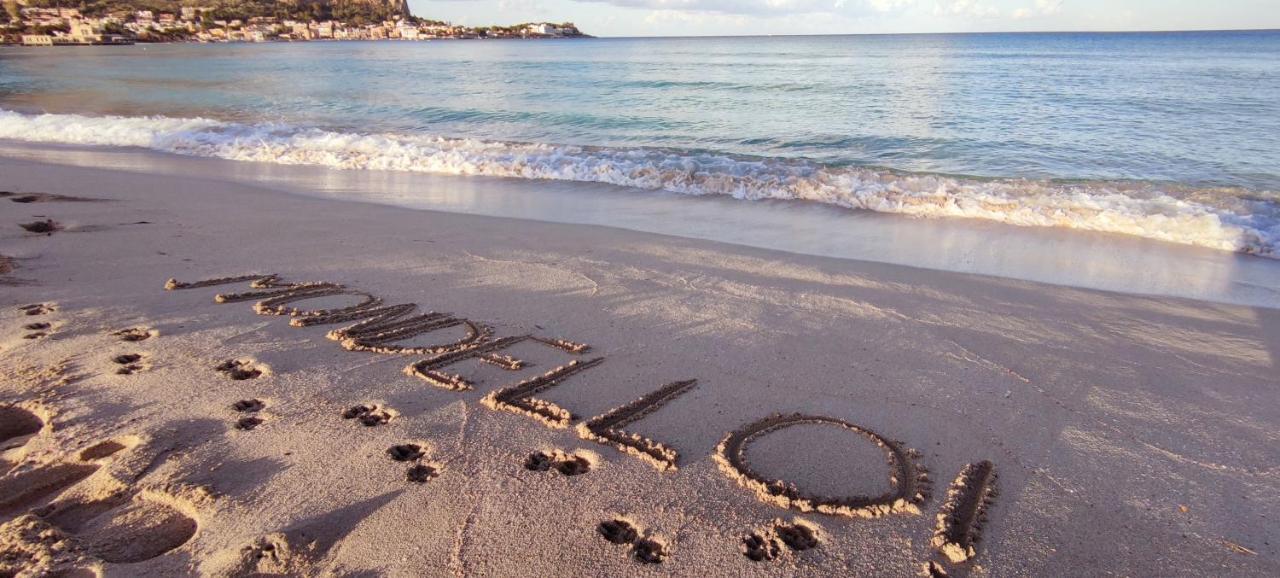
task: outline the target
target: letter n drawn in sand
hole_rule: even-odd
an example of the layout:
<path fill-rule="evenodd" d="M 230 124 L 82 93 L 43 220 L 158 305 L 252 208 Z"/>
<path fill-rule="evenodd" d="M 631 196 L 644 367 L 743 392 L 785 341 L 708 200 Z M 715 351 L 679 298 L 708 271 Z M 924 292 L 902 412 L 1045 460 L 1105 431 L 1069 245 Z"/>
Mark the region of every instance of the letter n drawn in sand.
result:
<path fill-rule="evenodd" d="M 676 470 L 679 452 L 665 444 L 621 429 L 625 426 L 640 420 L 696 386 L 697 379 L 671 383 L 645 395 L 634 401 L 579 424 L 576 429 L 580 438 L 615 447 L 621 451 L 639 457 L 661 471 Z"/>

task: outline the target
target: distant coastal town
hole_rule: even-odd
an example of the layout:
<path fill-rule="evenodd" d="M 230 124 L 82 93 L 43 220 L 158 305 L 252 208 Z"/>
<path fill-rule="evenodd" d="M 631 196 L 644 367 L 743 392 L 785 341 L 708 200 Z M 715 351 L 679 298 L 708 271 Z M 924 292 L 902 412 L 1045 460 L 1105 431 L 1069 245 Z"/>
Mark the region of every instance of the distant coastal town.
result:
<path fill-rule="evenodd" d="M 98 4 L 96 14 L 82 8 L 32 5 L 35 0 L 4 0 L 0 20 L 0 44 L 39 46 L 111 45 L 171 42 L 200 42 L 204 43 L 245 42 L 374 40 L 409 40 L 517 38 L 535 39 L 588 37 L 572 23 L 526 23 L 509 26 L 466 26 L 411 16 L 405 3 L 400 3 L 389 10 L 373 10 L 370 2 L 341 10 L 329 3 L 295 4 L 308 10 L 277 10 L 278 15 L 236 14 L 235 7 L 182 5 L 170 12 L 145 9 L 132 10 L 125 2 L 110 6 L 117 9 L 104 11 Z M 290 7 L 287 1 L 279 5 Z"/>

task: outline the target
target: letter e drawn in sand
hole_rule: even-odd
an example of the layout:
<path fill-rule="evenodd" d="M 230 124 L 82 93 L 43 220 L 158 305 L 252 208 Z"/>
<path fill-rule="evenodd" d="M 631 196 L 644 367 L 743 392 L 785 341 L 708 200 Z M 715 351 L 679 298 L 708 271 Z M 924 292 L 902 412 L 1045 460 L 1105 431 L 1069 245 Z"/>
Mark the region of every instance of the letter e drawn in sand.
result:
<path fill-rule="evenodd" d="M 927 499 L 929 486 L 927 473 L 918 463 L 918 453 L 883 437 L 872 431 L 842 420 L 828 417 L 794 414 L 770 416 L 727 435 L 716 448 L 715 458 L 721 470 L 740 485 L 754 492 L 761 501 L 781 507 L 840 516 L 874 518 L 899 513 L 920 514 L 919 506 Z M 890 491 L 880 496 L 864 496 L 858 495 L 839 497 L 820 496 L 804 493 L 792 483 L 781 480 L 769 481 L 749 466 L 745 456 L 746 449 L 753 442 L 775 431 L 802 424 L 836 426 L 850 431 L 870 441 L 883 450 L 889 469 Z"/>
<path fill-rule="evenodd" d="M 533 397 L 535 395 L 557 385 L 572 376 L 592 368 L 604 361 L 603 356 L 585 361 L 573 360 L 542 375 L 494 391 L 482 398 L 481 403 L 494 410 L 506 411 L 531 417 L 554 429 L 563 429 L 568 427 L 574 418 L 572 413 L 554 403 Z"/>
<path fill-rule="evenodd" d="M 937 524 L 931 543 L 941 557 L 943 562 L 930 562 L 927 566 L 931 572 L 947 574 L 941 567 L 948 564 L 956 566 L 970 561 L 977 556 L 976 546 L 981 537 L 981 531 L 986 519 L 987 511 L 995 499 L 997 477 L 993 463 L 985 460 L 966 465 L 949 487 L 943 506 L 937 517 Z"/>
<path fill-rule="evenodd" d="M 576 429 L 580 438 L 615 447 L 625 453 L 639 457 L 661 471 L 671 471 L 677 468 L 678 452 L 665 444 L 633 433 L 627 432 L 620 428 L 642 419 L 691 389 L 697 384 L 697 380 L 686 380 L 668 384 L 627 404 L 579 424 Z"/>
<path fill-rule="evenodd" d="M 507 370 L 519 370 L 525 366 L 525 362 L 506 355 L 500 355 L 496 352 L 526 340 L 529 336 L 513 336 L 457 348 L 439 353 L 431 357 L 414 363 L 406 367 L 404 371 L 407 375 L 419 378 L 437 387 L 452 391 L 466 391 L 474 388 L 474 384 L 462 376 L 442 371 L 445 367 L 474 357 Z"/>

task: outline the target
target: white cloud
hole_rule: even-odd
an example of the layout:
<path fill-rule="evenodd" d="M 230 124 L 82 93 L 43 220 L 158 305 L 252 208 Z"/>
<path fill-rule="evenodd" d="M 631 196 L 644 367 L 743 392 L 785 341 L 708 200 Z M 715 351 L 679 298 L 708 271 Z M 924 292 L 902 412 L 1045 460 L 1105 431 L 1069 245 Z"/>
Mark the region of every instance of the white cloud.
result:
<path fill-rule="evenodd" d="M 877 12 L 885 13 L 892 12 L 914 5 L 917 0 L 867 0 L 868 6 Z"/>
<path fill-rule="evenodd" d="M 702 12 L 679 10 L 650 10 L 644 21 L 647 25 L 670 26 L 674 25 L 683 26 L 689 25 L 696 26 L 716 25 L 722 27 L 741 27 L 747 24 L 747 16 L 712 12 Z"/>
<path fill-rule="evenodd" d="M 647 9 L 655 11 L 736 14 L 770 15 L 821 13 L 846 14 L 877 13 L 894 12 L 913 5 L 919 0 L 577 0 L 583 2 L 602 3 L 621 7 Z"/>
<path fill-rule="evenodd" d="M 1064 0 L 1036 0 L 1036 6 L 1040 13 L 1046 15 L 1051 15 L 1059 13 L 1061 11 Z"/>
<path fill-rule="evenodd" d="M 934 6 L 934 16 L 954 16 L 972 18 L 994 18 L 1000 15 L 999 8 L 979 0 L 939 0 Z"/>
<path fill-rule="evenodd" d="M 1034 7 L 1020 7 L 1012 11 L 1010 17 L 1015 20 L 1023 20 L 1055 15 L 1061 12 L 1064 0 L 1035 0 Z"/>
<path fill-rule="evenodd" d="M 500 0 L 498 4 L 499 11 L 544 11 L 543 6 L 536 0 Z"/>

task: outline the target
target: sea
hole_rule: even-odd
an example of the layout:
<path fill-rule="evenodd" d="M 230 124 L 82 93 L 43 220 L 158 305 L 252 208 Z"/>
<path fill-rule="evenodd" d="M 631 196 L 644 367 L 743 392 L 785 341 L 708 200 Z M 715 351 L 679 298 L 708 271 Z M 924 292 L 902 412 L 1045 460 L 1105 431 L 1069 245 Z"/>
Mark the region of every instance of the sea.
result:
<path fill-rule="evenodd" d="M 1280 307 L 1280 31 L 1231 32 L 971 34 L 537 40 L 469 40 L 0 48 L 0 144 L 0 154 L 43 147 L 45 160 L 68 159 L 68 149 L 102 163 L 107 150 L 243 162 L 248 180 L 271 178 L 314 193 L 411 207 L 607 225 L 808 253 L 1111 289 Z"/>

